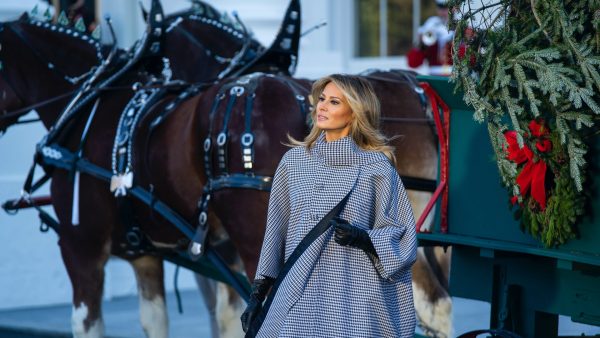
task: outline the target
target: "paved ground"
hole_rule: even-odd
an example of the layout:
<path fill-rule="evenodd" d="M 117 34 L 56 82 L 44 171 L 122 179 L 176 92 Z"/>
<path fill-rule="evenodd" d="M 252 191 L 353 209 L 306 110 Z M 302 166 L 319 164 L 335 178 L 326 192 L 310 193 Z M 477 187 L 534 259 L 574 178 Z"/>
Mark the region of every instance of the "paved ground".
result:
<path fill-rule="evenodd" d="M 0 311 L 0 338 L 39 338 L 43 337 L 54 338 L 70 337 L 70 323 L 71 305 L 9 311 Z M 170 338 L 210 337 L 210 332 L 208 326 L 208 315 L 198 290 L 181 291 L 183 314 L 178 314 L 176 298 L 173 293 L 167 294 L 167 302 L 170 325 Z M 103 303 L 103 311 L 107 338 L 145 338 L 139 322 L 138 301 L 137 297 L 125 297 L 111 300 Z M 16 335 L 15 328 L 23 331 L 36 330 L 27 335 Z M 12 332 L 5 332 L 3 328 L 11 328 Z M 48 333 L 59 334 L 50 337 Z"/>
<path fill-rule="evenodd" d="M 70 319 L 71 305 L 8 311 L 0 311 L 0 338 L 63 338 L 70 337 Z M 209 337 L 208 320 L 207 311 L 198 292 L 193 289 L 181 292 L 183 303 L 184 314 L 177 313 L 177 304 L 174 294 L 167 294 L 167 300 L 170 322 L 170 338 L 197 338 Z M 138 320 L 138 312 L 137 297 L 124 297 L 104 302 L 103 307 L 105 319 L 107 338 L 145 338 Z M 455 332 L 462 333 L 487 327 L 490 307 L 488 303 L 454 298 L 454 320 Z M 600 334 L 600 328 L 572 323 L 568 318 L 562 317 L 559 325 L 561 335 L 570 335 L 577 336 L 582 334 L 589 335 Z"/>

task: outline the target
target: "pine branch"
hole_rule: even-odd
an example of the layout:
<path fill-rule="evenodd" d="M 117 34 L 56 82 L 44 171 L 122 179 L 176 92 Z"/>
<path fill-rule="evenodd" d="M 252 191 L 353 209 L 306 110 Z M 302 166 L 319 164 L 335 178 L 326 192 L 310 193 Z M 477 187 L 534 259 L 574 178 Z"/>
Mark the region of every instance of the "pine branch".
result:
<path fill-rule="evenodd" d="M 581 171 L 586 163 L 584 156 L 587 152 L 585 147 L 579 138 L 571 137 L 569 140 L 567 149 L 569 154 L 570 162 L 570 173 L 572 177 L 576 187 L 577 191 L 582 192 L 582 182 Z"/>

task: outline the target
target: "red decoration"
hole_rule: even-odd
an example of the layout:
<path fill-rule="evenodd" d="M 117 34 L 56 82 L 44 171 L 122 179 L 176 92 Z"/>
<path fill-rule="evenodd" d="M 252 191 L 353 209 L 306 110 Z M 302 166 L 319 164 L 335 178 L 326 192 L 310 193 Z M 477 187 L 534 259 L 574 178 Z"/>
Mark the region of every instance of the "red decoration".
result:
<path fill-rule="evenodd" d="M 459 45 L 458 54 L 457 53 L 459 60 L 462 60 L 465 56 L 466 55 L 468 46 L 464 42 Z M 476 66 L 476 56 L 473 54 L 471 54 L 469 60 L 469 67 L 471 67 L 472 68 Z"/>
<path fill-rule="evenodd" d="M 531 188 L 531 195 L 534 200 L 538 202 L 543 211 L 546 207 L 545 177 L 547 169 L 547 164 L 541 159 L 535 157 L 533 152 L 526 144 L 520 149 L 517 139 L 517 135 L 516 131 L 508 131 L 504 133 L 508 145 L 507 149 L 507 159 L 519 164 L 526 163 L 517 177 L 516 182 L 519 186 L 520 190 L 522 196 L 526 196 Z M 546 138 L 550 133 L 544 123 L 539 123 L 535 120 L 530 122 L 529 127 L 532 136 L 539 138 L 536 142 L 536 148 L 539 152 L 544 153 L 550 151 L 552 147 L 551 141 Z M 514 205 L 518 199 L 515 195 L 511 200 Z"/>

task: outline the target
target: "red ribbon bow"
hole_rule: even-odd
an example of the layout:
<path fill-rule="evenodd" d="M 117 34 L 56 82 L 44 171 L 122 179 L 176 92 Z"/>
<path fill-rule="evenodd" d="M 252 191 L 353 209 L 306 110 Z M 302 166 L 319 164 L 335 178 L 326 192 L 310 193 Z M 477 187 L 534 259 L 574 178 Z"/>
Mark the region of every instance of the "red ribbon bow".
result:
<path fill-rule="evenodd" d="M 522 196 L 526 196 L 530 189 L 532 198 L 538 202 L 543 211 L 546 207 L 545 177 L 547 168 L 547 164 L 541 159 L 535 159 L 532 151 L 526 144 L 520 149 L 517 139 L 517 135 L 516 131 L 508 131 L 504 133 L 508 145 L 507 150 L 507 159 L 519 164 L 525 163 L 525 165 L 517 177 L 516 182 L 519 186 L 520 190 Z M 539 123 L 534 120 L 529 124 L 529 128 L 533 136 L 539 139 L 536 143 L 536 149 L 540 152 L 544 153 L 550 151 L 552 147 L 552 142 L 545 137 L 550 133 L 543 123 Z M 511 200 L 514 205 L 518 199 L 515 195 Z"/>

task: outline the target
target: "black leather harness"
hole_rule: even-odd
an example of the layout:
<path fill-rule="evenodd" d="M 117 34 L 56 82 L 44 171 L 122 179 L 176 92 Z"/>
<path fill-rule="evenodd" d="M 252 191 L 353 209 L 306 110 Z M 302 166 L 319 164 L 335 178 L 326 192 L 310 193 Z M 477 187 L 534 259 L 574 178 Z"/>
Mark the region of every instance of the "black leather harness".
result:
<path fill-rule="evenodd" d="M 255 92 L 259 82 L 264 77 L 270 77 L 284 83 L 291 89 L 305 120 L 307 108 L 305 96 L 307 91 L 286 77 L 260 73 L 252 73 L 222 85 L 216 95 L 209 114 L 209 122 L 208 133 L 203 144 L 204 169 L 207 179 L 201 199 L 198 204 L 198 225 L 194 239 L 189 248 L 189 253 L 194 256 L 202 255 L 205 241 L 208 230 L 208 207 L 211 196 L 214 192 L 222 189 L 233 188 L 253 189 L 263 191 L 270 191 L 272 182 L 272 176 L 256 175 L 254 171 L 255 154 L 254 149 L 254 135 L 251 128 L 252 114 Z M 228 161 L 232 147 L 229 142 L 228 127 L 232 112 L 237 101 L 244 99 L 244 131 L 240 137 L 241 156 L 244 169 L 244 173 L 231 173 Z M 223 124 L 215 139 L 214 128 L 217 112 L 221 103 L 226 100 L 227 102 L 223 116 Z M 213 160 L 215 156 L 215 149 L 217 160 L 216 167 Z"/>
<path fill-rule="evenodd" d="M 146 108 L 151 106 L 167 93 L 168 89 L 148 89 L 132 88 L 138 92 L 127 106 L 121 119 L 115 142 L 112 172 L 87 161 L 79 151 L 73 152 L 59 145 L 59 140 L 67 134 L 69 121 L 80 114 L 88 104 L 99 97 L 101 91 L 121 78 L 140 64 L 141 59 L 156 58 L 161 52 L 162 26 L 158 25 L 162 20 L 162 9 L 153 5 L 158 2 L 154 0 L 150 18 L 154 22 L 146 32 L 143 39 L 139 42 L 131 58 L 122 66 L 113 67 L 111 63 L 115 54 L 116 48 L 108 59 L 104 61 L 86 81 L 48 133 L 37 146 L 35 160 L 24 185 L 22 200 L 28 200 L 32 193 L 48 179 L 48 173 L 36 183 L 33 182 L 35 166 L 40 163 L 45 169 L 57 168 L 69 171 L 71 173 L 80 172 L 106 182 L 116 181 L 115 192 L 120 195 L 126 193 L 144 203 L 154 212 L 160 215 L 178 229 L 191 241 L 194 236 L 194 227 L 164 203 L 155 199 L 152 192 L 135 185 L 121 184 L 131 170 L 131 144 L 136 123 L 144 113 Z M 221 280 L 231 285 L 245 300 L 248 296 L 248 287 L 241 278 L 231 271 L 223 260 L 212 250 L 207 250 L 207 258 L 224 278 Z M 37 207 L 40 216 L 46 224 L 58 230 L 58 223 Z M 81 150 L 86 138 L 87 128 L 85 127 L 79 147 Z M 182 256 L 180 252 L 176 257 L 169 257 L 181 262 Z M 113 69 L 118 69 L 114 73 L 108 72 L 109 65 Z M 129 252 L 134 255 L 144 251 Z M 94 117 L 91 112 L 88 122 Z M 199 84 L 196 89 L 203 86 Z"/>

